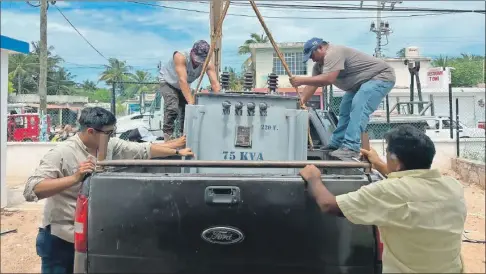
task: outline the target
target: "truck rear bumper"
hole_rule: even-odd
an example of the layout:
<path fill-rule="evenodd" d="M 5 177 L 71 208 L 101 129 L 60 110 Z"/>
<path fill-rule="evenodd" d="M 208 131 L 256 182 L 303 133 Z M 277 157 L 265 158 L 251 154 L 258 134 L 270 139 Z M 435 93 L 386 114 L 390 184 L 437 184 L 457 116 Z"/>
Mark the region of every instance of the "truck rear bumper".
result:
<path fill-rule="evenodd" d="M 75 252 L 74 265 L 74 273 L 87 273 L 87 253 Z"/>

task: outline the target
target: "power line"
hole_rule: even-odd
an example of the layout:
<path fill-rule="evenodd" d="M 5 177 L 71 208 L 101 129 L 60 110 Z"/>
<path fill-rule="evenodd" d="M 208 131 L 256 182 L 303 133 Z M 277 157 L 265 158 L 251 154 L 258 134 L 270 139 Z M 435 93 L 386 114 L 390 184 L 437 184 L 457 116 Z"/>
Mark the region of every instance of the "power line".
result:
<path fill-rule="evenodd" d="M 385 10 L 382 6 L 366 6 L 360 7 L 359 5 L 353 6 L 343 6 L 321 5 L 306 5 L 284 4 L 275 4 L 259 3 L 259 7 L 283 8 L 286 9 L 320 9 L 343 10 L 368 11 L 378 11 L 376 10 L 395 12 L 436 12 L 459 13 L 485 13 L 486 10 L 464 9 L 444 9 L 422 8 L 398 7 L 391 9 Z M 236 2 L 230 2 L 234 5 L 248 6 L 250 5 L 246 3 Z"/>
<path fill-rule="evenodd" d="M 264 18 L 273 19 L 289 19 L 312 20 L 338 20 L 361 19 L 374 19 L 377 17 L 371 16 L 360 16 L 348 17 L 350 16 L 342 17 L 310 17 L 288 16 L 264 16 Z M 149 3 L 133 1 L 126 1 L 136 4 L 157 7 L 168 9 L 184 11 L 207 14 L 211 13 L 209 11 L 199 10 L 184 8 L 174 7 L 165 5 Z M 381 18 L 398 18 L 419 17 L 439 15 L 453 14 L 455 12 L 434 12 L 436 13 L 418 14 L 401 15 L 393 16 L 384 16 Z M 227 13 L 227 16 L 234 16 L 243 17 L 256 18 L 256 15 L 243 14 Z"/>
<path fill-rule="evenodd" d="M 102 57 L 106 60 L 108 61 L 108 58 L 107 58 L 97 49 L 81 34 L 78 30 L 70 21 L 64 14 L 60 9 L 60 8 L 54 5 L 53 5 L 59 12 L 64 18 L 71 26 L 91 47 L 92 48 Z"/>

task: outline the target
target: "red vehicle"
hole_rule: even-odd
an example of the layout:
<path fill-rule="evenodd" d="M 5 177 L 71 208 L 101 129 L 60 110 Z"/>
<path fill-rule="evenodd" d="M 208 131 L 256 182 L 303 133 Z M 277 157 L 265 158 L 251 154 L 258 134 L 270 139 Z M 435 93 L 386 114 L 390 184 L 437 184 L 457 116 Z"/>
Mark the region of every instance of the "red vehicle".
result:
<path fill-rule="evenodd" d="M 7 129 L 8 137 L 8 141 L 19 142 L 39 141 L 40 123 L 40 119 L 39 114 L 35 113 L 26 113 L 22 114 L 16 114 L 8 115 Z M 49 114 L 47 117 L 47 133 L 50 134 L 51 120 Z"/>
<path fill-rule="evenodd" d="M 478 128 L 486 129 L 486 122 L 484 121 L 480 121 L 482 122 L 478 122 Z"/>

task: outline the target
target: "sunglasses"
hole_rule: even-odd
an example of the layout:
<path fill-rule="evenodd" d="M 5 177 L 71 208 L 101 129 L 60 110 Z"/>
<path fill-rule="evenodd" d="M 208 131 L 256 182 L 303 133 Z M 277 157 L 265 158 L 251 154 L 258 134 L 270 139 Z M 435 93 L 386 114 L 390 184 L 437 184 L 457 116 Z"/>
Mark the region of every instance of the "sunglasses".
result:
<path fill-rule="evenodd" d="M 116 131 L 116 126 L 114 129 L 106 131 L 100 129 L 92 128 L 97 132 L 102 133 L 110 136 L 114 136 L 114 135 Z"/>

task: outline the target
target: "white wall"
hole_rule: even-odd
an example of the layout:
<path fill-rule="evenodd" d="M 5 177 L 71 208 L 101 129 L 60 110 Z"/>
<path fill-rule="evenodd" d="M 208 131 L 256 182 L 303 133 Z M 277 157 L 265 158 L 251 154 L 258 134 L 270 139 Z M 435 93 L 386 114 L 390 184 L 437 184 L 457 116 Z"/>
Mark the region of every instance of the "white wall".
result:
<path fill-rule="evenodd" d="M 7 147 L 7 110 L 8 88 L 8 54 L 5 50 L 1 50 L 0 55 L 0 119 L 0 173 L 1 195 L 1 208 L 4 208 L 7 204 L 6 174 L 6 163 L 7 159 L 6 155 Z"/>
<path fill-rule="evenodd" d="M 267 87 L 267 78 L 268 74 L 272 73 L 273 67 L 273 55 L 274 51 L 273 48 L 267 49 L 268 48 L 255 49 L 256 54 L 255 58 L 256 62 L 256 66 L 255 68 L 256 72 L 255 87 L 260 88 Z M 289 82 L 288 75 L 279 75 L 278 80 L 278 87 L 284 88 L 287 87 L 292 87 Z M 282 53 L 289 52 L 302 52 L 303 48 L 296 48 L 286 49 L 284 48 L 280 50 Z M 307 64 L 307 71 L 308 75 L 312 75 L 313 62 L 309 61 Z"/>
<path fill-rule="evenodd" d="M 403 87 L 406 88 L 410 87 L 410 73 L 407 66 L 402 59 L 385 59 L 386 62 L 395 70 L 396 80 L 395 84 L 395 88 Z M 420 65 L 419 76 L 421 83 L 422 88 L 426 87 L 427 70 L 432 67 L 431 65 L 431 61 L 420 61 Z M 416 89 L 416 83 L 415 85 L 415 91 Z"/>

